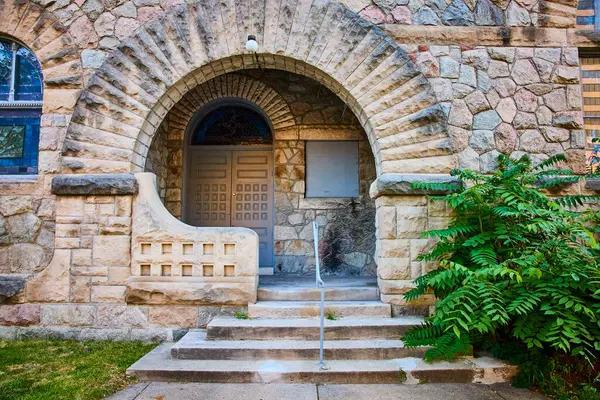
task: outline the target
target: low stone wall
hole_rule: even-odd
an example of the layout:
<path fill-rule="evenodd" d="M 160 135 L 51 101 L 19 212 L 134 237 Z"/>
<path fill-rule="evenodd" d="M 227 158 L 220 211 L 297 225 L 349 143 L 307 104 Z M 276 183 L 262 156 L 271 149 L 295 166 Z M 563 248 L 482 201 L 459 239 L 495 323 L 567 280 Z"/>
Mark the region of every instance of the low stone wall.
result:
<path fill-rule="evenodd" d="M 258 283 L 258 236 L 254 231 L 244 228 L 198 228 L 184 224 L 171 215 L 162 204 L 156 188 L 155 174 L 139 172 L 136 176 L 140 185 L 140 190 L 134 204 L 132 246 L 132 276 L 128 278 L 125 299 L 128 303 L 141 304 L 200 304 L 245 305 L 249 302 L 255 302 Z"/>

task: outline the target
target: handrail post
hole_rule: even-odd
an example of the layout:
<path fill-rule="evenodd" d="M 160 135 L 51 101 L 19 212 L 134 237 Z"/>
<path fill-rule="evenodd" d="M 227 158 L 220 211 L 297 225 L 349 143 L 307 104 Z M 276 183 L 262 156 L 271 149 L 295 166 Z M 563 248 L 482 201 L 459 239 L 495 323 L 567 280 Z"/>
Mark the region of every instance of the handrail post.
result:
<path fill-rule="evenodd" d="M 316 221 L 313 221 L 313 228 L 314 242 L 315 252 L 316 274 L 316 286 L 321 289 L 320 298 L 320 337 L 319 360 L 317 364 L 321 370 L 328 370 L 329 368 L 324 361 L 324 299 L 325 301 L 324 283 L 321 278 L 320 271 L 320 265 L 318 247 L 318 225 Z"/>

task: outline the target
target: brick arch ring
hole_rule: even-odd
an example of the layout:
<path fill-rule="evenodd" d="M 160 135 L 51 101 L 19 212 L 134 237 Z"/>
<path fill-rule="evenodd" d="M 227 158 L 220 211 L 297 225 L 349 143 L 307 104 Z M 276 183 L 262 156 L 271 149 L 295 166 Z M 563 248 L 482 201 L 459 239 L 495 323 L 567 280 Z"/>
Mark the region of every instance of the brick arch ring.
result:
<path fill-rule="evenodd" d="M 116 48 L 89 80 L 88 86 L 79 99 L 68 130 L 62 153 L 63 172 L 112 172 L 143 171 L 149 147 L 160 124 L 172 107 L 190 90 L 218 76 L 243 69 L 266 68 L 284 70 L 309 77 L 324 85 L 345 102 L 358 118 L 368 137 L 374 154 L 378 176 L 388 173 L 445 173 L 457 166 L 456 147 L 447 127 L 446 116 L 430 84 L 407 54 L 380 29 L 337 2 L 325 0 L 299 0 L 295 2 L 282 2 L 271 0 L 251 4 L 244 0 L 205 0 L 178 6 L 148 22 Z M 255 35 L 260 46 L 259 53 L 250 54 L 244 49 L 248 35 Z"/>
<path fill-rule="evenodd" d="M 296 123 L 294 116 L 288 104 L 282 96 L 272 88 L 263 82 L 248 76 L 227 74 L 219 76 L 196 87 L 185 94 L 180 101 L 172 107 L 165 119 L 169 124 L 170 128 L 174 128 L 181 137 L 186 137 L 186 144 L 188 139 L 190 125 L 204 106 L 221 101 L 232 100 L 241 100 L 251 103 L 267 118 L 275 135 L 278 131 L 293 127 Z M 144 150 L 138 149 L 139 153 Z"/>

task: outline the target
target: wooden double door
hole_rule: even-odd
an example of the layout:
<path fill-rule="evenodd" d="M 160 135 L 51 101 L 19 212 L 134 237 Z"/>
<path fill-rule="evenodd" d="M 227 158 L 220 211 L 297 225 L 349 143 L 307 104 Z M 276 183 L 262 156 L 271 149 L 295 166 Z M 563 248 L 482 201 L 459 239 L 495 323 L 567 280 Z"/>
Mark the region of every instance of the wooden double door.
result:
<path fill-rule="evenodd" d="M 259 235 L 259 263 L 261 267 L 273 267 L 273 150 L 215 150 L 209 147 L 191 149 L 188 170 L 186 212 L 186 224 L 203 227 L 243 227 L 253 229 Z"/>

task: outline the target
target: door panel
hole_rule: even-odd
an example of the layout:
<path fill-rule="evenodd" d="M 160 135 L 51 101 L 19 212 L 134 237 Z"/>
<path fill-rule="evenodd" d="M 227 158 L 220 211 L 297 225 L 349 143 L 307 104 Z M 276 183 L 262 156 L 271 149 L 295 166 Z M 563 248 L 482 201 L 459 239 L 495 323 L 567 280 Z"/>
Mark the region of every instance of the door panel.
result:
<path fill-rule="evenodd" d="M 194 226 L 217 227 L 244 227 L 252 229 L 259 235 L 259 262 L 261 266 L 273 266 L 273 166 L 272 151 L 217 151 L 202 149 L 204 150 L 192 150 L 188 175 L 188 198 L 186 212 L 186 222 Z"/>
<path fill-rule="evenodd" d="M 231 219 L 230 213 L 231 207 L 231 151 L 208 152 L 196 150 L 192 152 L 191 157 L 188 186 L 189 185 L 186 222 L 194 226 L 215 227 L 229 227 Z"/>
<path fill-rule="evenodd" d="M 273 208 L 272 199 L 273 187 L 272 164 L 272 151 L 234 151 L 232 161 L 232 186 L 233 190 L 232 203 L 232 226 L 239 227 L 246 227 L 254 230 L 259 236 L 259 258 L 261 266 L 273 266 L 273 235 L 272 216 Z"/>

